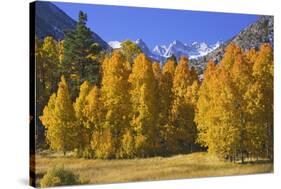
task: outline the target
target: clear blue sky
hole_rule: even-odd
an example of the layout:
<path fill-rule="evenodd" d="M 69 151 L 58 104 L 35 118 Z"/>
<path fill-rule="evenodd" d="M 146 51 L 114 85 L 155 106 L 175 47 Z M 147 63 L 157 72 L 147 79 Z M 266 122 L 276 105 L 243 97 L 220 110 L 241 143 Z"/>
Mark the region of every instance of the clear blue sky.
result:
<path fill-rule="evenodd" d="M 259 15 L 221 13 L 209 12 L 187 11 L 163 9 L 142 8 L 114 6 L 106 6 L 89 4 L 67 3 L 57 3 L 53 3 L 65 12 L 76 21 L 78 18 L 78 12 L 81 10 L 87 13 L 88 17 L 87 25 L 102 38 L 107 42 L 114 40 L 122 41 L 126 39 L 136 40 L 138 38 L 142 38 L 151 49 L 157 44 L 168 44 L 176 39 L 186 43 L 191 43 L 195 41 L 204 42 L 211 44 L 219 40 L 227 40 L 237 34 L 241 30 L 258 19 Z"/>

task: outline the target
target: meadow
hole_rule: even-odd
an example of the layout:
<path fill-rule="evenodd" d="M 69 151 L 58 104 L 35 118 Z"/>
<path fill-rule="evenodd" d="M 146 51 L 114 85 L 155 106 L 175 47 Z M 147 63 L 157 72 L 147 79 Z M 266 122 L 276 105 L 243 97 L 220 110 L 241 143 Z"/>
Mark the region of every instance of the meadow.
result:
<path fill-rule="evenodd" d="M 219 176 L 242 175 L 246 174 L 269 173 L 273 173 L 273 164 L 265 160 L 253 161 L 249 159 L 243 164 L 239 163 L 233 163 L 220 160 L 213 156 L 212 156 L 205 152 L 199 152 L 185 155 L 177 155 L 169 157 L 160 157 L 133 159 L 110 160 L 74 158 L 70 153 L 65 156 L 58 154 L 52 154 L 36 155 L 36 162 L 37 184 L 47 171 L 47 170 L 55 166 L 62 165 L 67 169 L 70 170 L 82 179 L 85 183 L 92 184 L 115 183 L 124 182 L 147 181 L 159 180 L 193 178 L 202 177 Z"/>

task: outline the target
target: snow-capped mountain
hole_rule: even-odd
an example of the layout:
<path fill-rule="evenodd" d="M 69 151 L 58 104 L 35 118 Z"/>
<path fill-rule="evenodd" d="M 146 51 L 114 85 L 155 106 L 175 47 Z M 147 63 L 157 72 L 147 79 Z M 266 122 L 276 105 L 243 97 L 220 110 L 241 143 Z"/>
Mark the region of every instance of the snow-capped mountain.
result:
<path fill-rule="evenodd" d="M 219 47 L 222 42 L 218 41 L 218 42 L 212 45 L 208 45 L 207 43 L 201 42 L 202 43 L 196 42 L 191 43 L 193 44 L 182 43 L 181 41 L 177 40 L 174 41 L 168 45 L 168 48 L 164 48 L 167 46 L 163 45 L 160 46 L 158 45 L 154 48 L 153 53 L 155 53 L 163 57 L 167 58 L 173 55 L 174 55 L 178 58 L 181 56 L 187 56 L 191 59 L 195 59 L 205 55 Z"/>
<path fill-rule="evenodd" d="M 117 41 L 112 41 L 108 42 L 108 44 L 111 48 L 116 49 L 121 48 L 121 42 Z"/>
<path fill-rule="evenodd" d="M 204 56 L 219 47 L 222 43 L 223 42 L 219 41 L 213 45 L 209 45 L 203 42 L 199 43 L 200 42 L 194 42 L 191 44 L 182 43 L 182 42 L 178 40 L 174 40 L 173 42 L 168 45 L 156 45 L 151 52 L 151 50 L 150 50 L 142 39 L 137 39 L 135 42 L 146 55 L 152 59 L 161 62 L 165 61 L 165 60 L 173 55 L 177 57 L 175 58 L 180 58 L 180 56 L 186 56 L 190 58 L 191 59 L 196 59 L 200 57 Z M 111 41 L 107 43 L 114 49 L 119 48 L 121 48 L 121 42 L 117 41 Z"/>
<path fill-rule="evenodd" d="M 151 51 L 147 46 L 145 42 L 141 39 L 137 39 L 137 40 L 133 42 L 138 45 L 138 47 L 143 51 L 141 52 L 145 53 L 147 57 L 152 58 L 150 59 L 157 61 L 162 62 L 166 59 L 165 58 L 157 54 L 151 52 Z M 114 49 L 117 49 L 121 48 L 121 43 L 123 42 L 117 41 L 109 41 L 108 43 L 110 47 Z"/>
<path fill-rule="evenodd" d="M 164 45 L 161 46 L 157 45 L 156 45 L 153 50 L 152 52 L 157 55 L 162 56 L 164 55 L 167 50 L 167 47 Z"/>
<path fill-rule="evenodd" d="M 143 40 L 141 39 L 137 39 L 135 42 L 142 51 L 142 52 L 146 54 L 146 56 L 147 56 L 153 60 L 155 60 L 159 62 L 163 62 L 164 61 L 164 57 L 163 57 L 152 52 L 151 51 L 147 46 Z"/>

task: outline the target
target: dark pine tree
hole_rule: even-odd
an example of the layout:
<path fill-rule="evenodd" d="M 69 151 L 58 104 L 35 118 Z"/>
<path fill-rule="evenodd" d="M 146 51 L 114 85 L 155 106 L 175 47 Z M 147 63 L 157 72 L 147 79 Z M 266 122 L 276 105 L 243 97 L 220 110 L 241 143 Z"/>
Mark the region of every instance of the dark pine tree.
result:
<path fill-rule="evenodd" d="M 63 68 L 62 73 L 68 77 L 71 82 L 71 95 L 73 99 L 77 94 L 80 86 L 83 81 L 87 80 L 93 84 L 99 85 L 100 75 L 99 77 L 100 69 L 100 65 L 97 59 L 97 57 L 101 50 L 100 46 L 96 43 L 93 38 L 93 34 L 90 29 L 86 25 L 87 19 L 87 15 L 81 11 L 79 13 L 79 20 L 76 26 L 76 29 L 71 31 L 66 31 L 64 43 L 64 55 Z"/>

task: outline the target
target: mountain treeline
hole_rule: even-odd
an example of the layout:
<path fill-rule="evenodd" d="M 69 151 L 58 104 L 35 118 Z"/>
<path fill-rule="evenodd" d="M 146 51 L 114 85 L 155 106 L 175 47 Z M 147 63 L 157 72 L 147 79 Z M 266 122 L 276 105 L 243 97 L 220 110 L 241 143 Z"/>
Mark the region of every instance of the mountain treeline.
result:
<path fill-rule="evenodd" d="M 163 67 L 147 58 L 133 42 L 127 41 L 123 42 L 121 49 L 110 52 L 105 52 L 91 39 L 91 31 L 86 27 L 87 15 L 80 12 L 76 30 L 67 32 L 64 40 L 58 42 L 51 37 L 47 37 L 42 41 L 36 40 L 36 71 L 37 115 L 42 115 L 39 120 L 44 125 L 46 142 L 51 149 L 65 152 L 74 150 L 79 157 L 108 159 L 115 158 L 133 158 L 137 157 L 166 156 L 174 154 L 186 153 L 205 148 L 219 157 L 231 161 L 242 160 L 246 157 L 260 157 L 273 158 L 273 52 L 270 45 L 264 44 L 258 50 L 252 49 L 246 52 L 231 43 L 227 48 L 222 61 L 218 64 L 209 62 L 202 81 L 199 80 L 196 70 L 189 66 L 189 61 L 187 57 L 182 57 L 177 61 L 173 56 L 166 61 Z"/>

